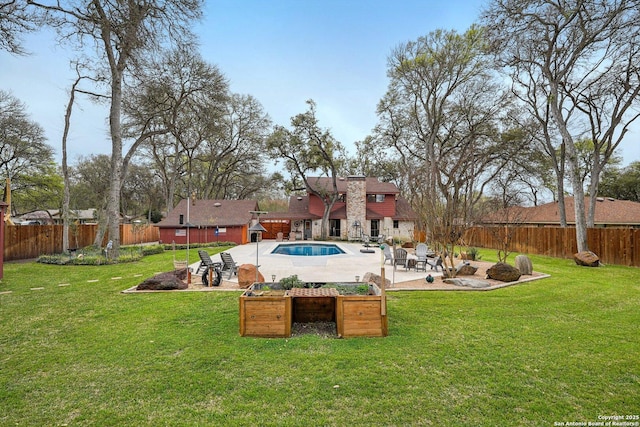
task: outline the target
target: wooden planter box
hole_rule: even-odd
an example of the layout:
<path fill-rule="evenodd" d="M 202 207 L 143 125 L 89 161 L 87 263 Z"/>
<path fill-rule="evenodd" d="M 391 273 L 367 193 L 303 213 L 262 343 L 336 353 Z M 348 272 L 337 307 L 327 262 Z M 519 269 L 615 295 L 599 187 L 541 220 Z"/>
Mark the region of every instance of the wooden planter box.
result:
<path fill-rule="evenodd" d="M 262 284 L 254 284 L 246 291 L 241 296 L 239 300 L 240 320 L 240 336 L 265 337 L 287 337 L 291 336 L 291 327 L 292 323 L 291 314 L 291 298 L 283 292 L 282 295 L 272 295 L 250 296 L 252 292 L 260 291 Z"/>
<path fill-rule="evenodd" d="M 336 298 L 336 322 L 337 332 L 340 337 L 382 337 L 388 335 L 388 325 L 386 311 L 386 295 L 346 296 L 341 295 Z"/>
<path fill-rule="evenodd" d="M 290 337 L 292 322 L 305 323 L 323 321 L 335 321 L 338 337 L 381 337 L 389 335 L 386 311 L 386 297 L 377 286 L 372 285 L 375 295 L 339 295 L 335 289 L 293 289 L 281 295 L 270 295 L 265 291 L 260 295 L 263 284 L 255 284 L 240 296 L 240 335 L 255 337 Z"/>

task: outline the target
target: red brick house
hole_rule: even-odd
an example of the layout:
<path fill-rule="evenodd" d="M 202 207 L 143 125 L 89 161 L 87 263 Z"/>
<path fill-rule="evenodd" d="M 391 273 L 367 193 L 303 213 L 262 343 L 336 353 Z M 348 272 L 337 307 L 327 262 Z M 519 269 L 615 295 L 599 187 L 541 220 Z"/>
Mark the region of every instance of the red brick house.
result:
<path fill-rule="evenodd" d="M 403 197 L 395 184 L 381 181 L 374 177 L 351 176 L 338 179 L 337 184 L 339 199 L 332 208 L 329 219 L 330 225 L 329 236 L 337 239 L 348 240 L 360 240 L 363 235 L 375 236 L 398 237 L 409 241 L 413 236 L 417 216 Z M 321 221 L 324 211 L 324 204 L 320 198 L 308 191 L 306 196 L 291 196 L 289 203 L 289 211 L 285 213 L 271 213 L 261 218 L 261 222 L 269 231 L 264 238 L 276 237 L 271 231 L 276 228 L 286 236 L 289 230 L 294 233 L 297 239 L 312 239 L 321 235 Z M 308 180 L 311 187 L 321 194 L 332 191 L 332 179 L 327 177 L 316 177 Z"/>
<path fill-rule="evenodd" d="M 509 223 L 524 226 L 560 226 L 560 219 L 558 202 L 553 202 L 533 207 L 515 207 L 494 213 L 485 218 L 483 222 L 489 224 L 500 224 Z M 603 197 L 597 197 L 594 221 L 594 227 L 627 227 L 640 228 L 640 203 Z M 575 210 L 573 197 L 565 197 L 565 206 L 567 225 L 575 226 Z M 589 198 L 587 197 L 584 202 L 587 209 L 589 205 Z"/>
<path fill-rule="evenodd" d="M 258 202 L 254 200 L 181 200 L 177 206 L 158 224 L 161 242 L 168 243 L 187 244 L 187 226 L 189 230 L 189 243 L 206 243 L 218 241 L 225 241 L 243 244 L 250 241 L 249 228 L 255 218 L 251 211 L 258 211 Z"/>

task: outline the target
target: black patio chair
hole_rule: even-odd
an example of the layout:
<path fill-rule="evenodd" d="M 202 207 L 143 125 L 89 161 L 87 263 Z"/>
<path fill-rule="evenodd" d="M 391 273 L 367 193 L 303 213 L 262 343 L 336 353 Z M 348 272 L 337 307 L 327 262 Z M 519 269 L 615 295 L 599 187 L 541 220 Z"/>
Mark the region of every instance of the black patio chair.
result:
<path fill-rule="evenodd" d="M 238 266 L 236 262 L 235 263 L 230 253 L 224 252 L 220 253 L 223 265 L 222 267 L 222 271 L 229 271 L 229 280 L 234 274 L 237 275 L 237 270 Z"/>
<path fill-rule="evenodd" d="M 199 257 L 201 261 L 200 264 L 197 269 L 195 274 L 199 274 L 201 270 L 206 270 L 213 267 L 214 263 L 211 258 L 208 252 L 207 252 L 203 250 L 198 250 Z"/>

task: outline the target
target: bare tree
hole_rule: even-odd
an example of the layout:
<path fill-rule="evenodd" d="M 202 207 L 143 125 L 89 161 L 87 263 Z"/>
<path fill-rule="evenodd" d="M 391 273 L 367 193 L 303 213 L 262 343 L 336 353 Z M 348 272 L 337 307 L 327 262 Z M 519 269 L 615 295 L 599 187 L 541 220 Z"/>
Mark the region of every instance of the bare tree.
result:
<path fill-rule="evenodd" d="M 501 64 L 512 69 L 512 74 L 534 83 L 526 85 L 531 90 L 542 91 L 552 117 L 564 144 L 575 201 L 576 231 L 578 251 L 588 250 L 586 230 L 587 224 L 583 183 L 581 179 L 576 142 L 582 135 L 591 133 L 598 149 L 591 172 L 596 180 L 606 159 L 599 160 L 601 143 L 607 147 L 605 157 L 611 154 L 619 144 L 629 124 L 638 117 L 629 110 L 638 97 L 638 76 L 637 69 L 639 61 L 640 4 L 639 0 L 621 0 L 602 2 L 579 0 L 494 0 L 483 14 L 484 21 L 489 31 L 493 46 L 499 54 Z"/>
<path fill-rule="evenodd" d="M 112 145 L 111 160 L 111 185 L 107 212 L 109 235 L 113 242 L 114 256 L 118 257 L 120 244 L 119 231 L 120 209 L 120 192 L 126 167 L 123 156 L 122 109 L 123 82 L 127 73 L 140 58 L 157 49 L 166 39 L 181 40 L 189 36 L 188 25 L 200 16 L 201 0 L 171 0 L 155 1 L 133 0 L 125 2 L 113 2 L 106 0 L 79 0 L 72 2 L 47 4 L 32 1 L 28 3 L 51 13 L 58 21 L 56 28 L 65 40 L 77 39 L 79 43 L 78 52 L 87 51 L 87 43 L 96 49 L 97 59 L 93 62 L 95 66 L 94 75 L 102 77 L 109 90 L 110 107 L 109 124 Z"/>
<path fill-rule="evenodd" d="M 186 198 L 191 192 L 193 165 L 199 154 L 200 146 L 215 135 L 220 127 L 228 94 L 228 84 L 218 68 L 205 62 L 198 54 L 192 51 L 177 49 L 165 53 L 156 60 L 146 62 L 136 76 L 135 81 L 128 93 L 125 109 L 127 120 L 125 125 L 126 133 L 143 142 L 145 155 L 163 166 L 160 172 L 167 191 L 167 208 L 171 211 L 177 183 L 186 171 Z"/>
<path fill-rule="evenodd" d="M 428 229 L 430 239 L 446 253 L 453 255 L 454 249 L 465 228 L 473 222 L 473 207 L 480 199 L 484 187 L 509 159 L 509 150 L 517 150 L 515 146 L 503 144 L 499 137 L 501 120 L 508 110 L 509 98 L 507 91 L 495 80 L 489 64 L 483 54 L 485 47 L 482 30 L 473 27 L 463 34 L 439 30 L 397 47 L 390 56 L 388 74 L 391 79 L 388 92 L 378 105 L 379 124 L 376 129 L 377 136 L 398 151 L 407 177 L 409 197 L 422 222 Z M 453 259 L 445 259 L 449 264 L 453 268 Z"/>
<path fill-rule="evenodd" d="M 307 190 L 318 197 L 324 203 L 324 209 L 321 228 L 321 238 L 326 239 L 329 234 L 329 215 L 333 206 L 338 199 L 339 195 L 337 188 L 338 173 L 344 166 L 346 159 L 344 148 L 331 134 L 329 130 L 320 128 L 316 116 L 316 103 L 312 100 L 307 100 L 308 110 L 291 118 L 292 131 L 278 125 L 267 141 L 267 147 L 272 157 L 285 159 L 287 169 L 294 177 L 302 179 Z M 331 178 L 331 187 L 327 188 L 317 185 L 312 176 L 310 176 L 319 172 L 323 176 Z"/>
<path fill-rule="evenodd" d="M 35 11 L 30 10 L 26 2 L 18 0 L 2 0 L 0 3 L 0 49 L 5 50 L 16 55 L 22 55 L 26 53 L 22 46 L 22 42 L 21 37 L 30 32 L 35 31 L 42 22 L 44 17 L 40 15 Z"/>

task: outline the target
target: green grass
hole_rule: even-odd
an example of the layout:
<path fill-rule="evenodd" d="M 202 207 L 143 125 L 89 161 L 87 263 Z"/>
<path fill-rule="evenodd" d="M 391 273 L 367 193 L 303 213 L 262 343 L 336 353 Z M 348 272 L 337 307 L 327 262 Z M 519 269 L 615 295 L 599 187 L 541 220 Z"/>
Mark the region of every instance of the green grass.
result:
<path fill-rule="evenodd" d="M 337 339 L 308 335 L 285 339 L 240 338 L 238 331 L 238 296 L 236 292 L 125 294 L 120 293 L 155 273 L 173 268 L 171 251 L 128 264 L 103 266 L 58 266 L 29 263 L 6 263 L 0 290 L 0 426 L 123 425 L 292 425 L 299 426 L 338 425 L 538 426 L 564 422 L 597 422 L 599 416 L 640 414 L 640 269 L 614 266 L 595 268 L 577 267 L 572 261 L 532 256 L 534 268 L 553 277 L 489 292 L 394 292 L 388 294 L 389 336 L 385 338 Z M 484 260 L 495 261 L 492 251 L 481 251 Z M 198 259 L 195 249 L 189 259 Z"/>

